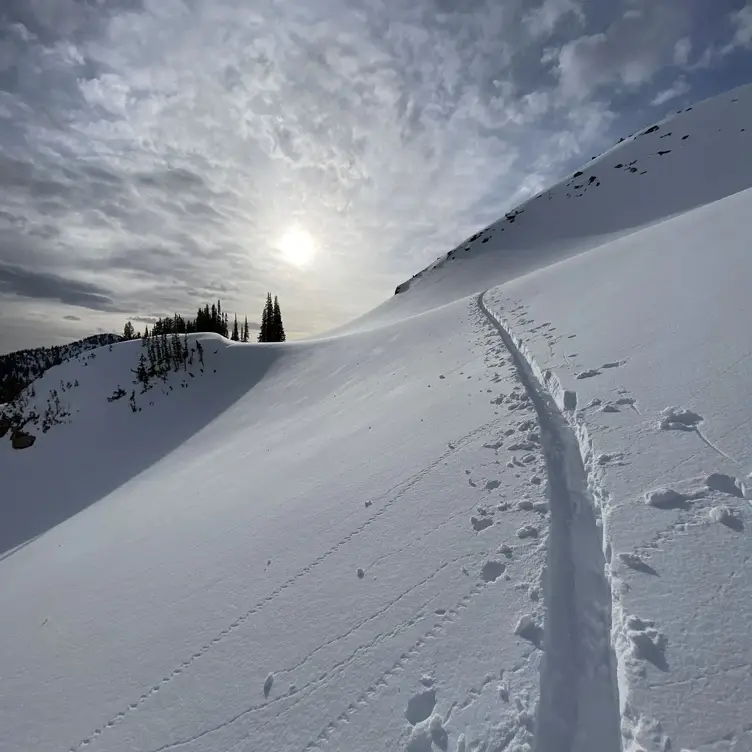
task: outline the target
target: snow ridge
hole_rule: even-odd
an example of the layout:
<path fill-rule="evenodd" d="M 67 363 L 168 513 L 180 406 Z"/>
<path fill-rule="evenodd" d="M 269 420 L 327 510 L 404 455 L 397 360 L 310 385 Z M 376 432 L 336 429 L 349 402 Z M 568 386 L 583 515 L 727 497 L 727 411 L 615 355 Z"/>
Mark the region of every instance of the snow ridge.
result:
<path fill-rule="evenodd" d="M 564 390 L 558 379 L 549 372 L 543 374 L 505 323 L 486 307 L 483 293 L 476 299 L 481 310 L 498 331 L 511 356 L 537 412 L 548 473 L 551 517 L 545 585 L 546 619 L 539 705 L 537 715 L 535 752 L 573 752 L 597 749 L 603 752 L 616 752 L 621 749 L 619 691 L 616 678 L 617 659 L 613 647 L 611 633 L 612 592 L 606 570 L 606 558 L 609 552 L 604 539 L 599 507 L 593 489 L 598 486 L 589 439 L 583 425 L 568 420 L 567 414 L 576 404 L 573 393 Z"/>

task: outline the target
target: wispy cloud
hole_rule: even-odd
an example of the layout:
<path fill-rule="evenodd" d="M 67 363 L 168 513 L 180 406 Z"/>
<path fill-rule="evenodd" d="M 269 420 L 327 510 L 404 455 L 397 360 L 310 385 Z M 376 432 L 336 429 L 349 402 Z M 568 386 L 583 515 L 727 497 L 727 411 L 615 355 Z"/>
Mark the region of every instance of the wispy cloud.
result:
<path fill-rule="evenodd" d="M 340 323 L 387 297 L 397 282 L 500 213 L 614 139 L 611 130 L 620 118 L 648 118 L 649 103 L 663 104 L 677 83 L 693 93 L 692 70 L 709 44 L 710 27 L 715 48 L 747 45 L 748 11 L 732 0 L 719 0 L 709 21 L 701 0 L 625 0 L 621 3 L 544 0 L 540 2 L 473 0 L 458 6 L 448 0 L 324 0 L 314 3 L 297 0 L 108 0 L 94 4 L 70 0 L 4 0 L 0 12 L 0 259 L 4 262 L 0 288 L 4 315 L 22 317 L 32 299 L 58 321 L 68 320 L 71 334 L 83 334 L 91 315 L 63 307 L 90 308 L 98 324 L 119 325 L 125 315 L 150 318 L 155 312 L 190 311 L 205 300 L 221 297 L 229 309 L 256 316 L 268 289 L 280 294 L 290 334 L 308 334 Z M 313 264 L 301 269 L 286 262 L 279 249 L 281 236 L 293 225 L 307 229 L 318 250 Z"/>
<path fill-rule="evenodd" d="M 668 88 L 661 91 L 653 98 L 652 103 L 655 106 L 660 106 L 670 101 L 682 96 L 690 91 L 690 86 L 686 78 L 680 77 L 675 81 L 673 85 Z"/>

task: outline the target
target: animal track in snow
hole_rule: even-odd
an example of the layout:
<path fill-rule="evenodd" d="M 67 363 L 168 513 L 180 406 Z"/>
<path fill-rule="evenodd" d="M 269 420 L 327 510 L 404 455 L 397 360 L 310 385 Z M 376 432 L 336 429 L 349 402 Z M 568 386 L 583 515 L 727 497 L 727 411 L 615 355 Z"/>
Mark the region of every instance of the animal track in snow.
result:
<path fill-rule="evenodd" d="M 603 364 L 601 367 L 603 369 L 610 369 L 617 368 L 622 366 L 627 362 L 624 360 L 617 361 L 609 362 Z"/>
<path fill-rule="evenodd" d="M 493 520 L 489 517 L 485 516 L 481 517 L 477 517 L 473 516 L 471 519 L 471 524 L 475 532 L 480 532 L 486 529 L 494 524 Z"/>
<path fill-rule="evenodd" d="M 591 378 L 600 375 L 601 371 L 597 369 L 588 369 L 577 374 L 575 379 L 581 380 Z"/>
<path fill-rule="evenodd" d="M 218 632 L 178 666 L 145 691 L 133 702 L 88 735 L 86 745 L 82 739 L 70 747 L 70 752 L 77 752 L 97 738 L 106 730 L 113 727 L 138 710 L 155 694 L 163 687 L 180 675 L 195 662 L 205 655 L 268 604 L 313 571 L 327 559 L 365 530 L 382 516 L 410 490 L 457 450 L 475 438 L 488 432 L 498 423 L 500 419 L 494 419 L 472 430 L 453 443 L 455 448 L 446 451 L 413 475 L 399 482 L 381 494 L 370 500 L 371 504 L 377 501 L 387 500 L 378 510 L 303 568 L 250 607 L 227 626 Z M 274 699 L 265 704 L 274 703 Z"/>
<path fill-rule="evenodd" d="M 669 667 L 666 656 L 668 641 L 667 637 L 655 628 L 655 622 L 641 619 L 633 614 L 626 619 L 626 635 L 633 645 L 635 658 L 649 662 L 662 671 L 668 671 Z"/>
<path fill-rule="evenodd" d="M 618 553 L 618 559 L 624 564 L 631 569 L 645 573 L 657 576 L 657 571 L 643 560 L 638 554 L 632 553 Z"/>
<path fill-rule="evenodd" d="M 481 577 L 486 583 L 495 581 L 506 571 L 506 564 L 496 560 L 487 560 L 484 564 L 481 570 Z"/>
<path fill-rule="evenodd" d="M 420 692 L 412 696 L 408 701 L 405 712 L 405 716 L 410 724 L 414 726 L 428 719 L 432 714 L 436 704 L 436 691 L 432 688 Z"/>
<path fill-rule="evenodd" d="M 436 609 L 435 613 L 440 616 L 439 621 L 415 641 L 411 647 L 401 654 L 391 667 L 382 674 L 380 678 L 375 681 L 359 694 L 335 720 L 329 722 L 322 730 L 317 737 L 304 746 L 302 752 L 309 752 L 320 747 L 329 740 L 336 730 L 362 708 L 368 705 L 370 700 L 377 694 L 389 685 L 390 680 L 404 672 L 406 665 L 417 656 L 425 645 L 434 640 L 450 625 L 459 619 L 463 611 L 467 610 L 470 602 L 474 597 L 483 592 L 487 584 L 479 580 L 460 600 L 454 607 L 447 609 Z"/>

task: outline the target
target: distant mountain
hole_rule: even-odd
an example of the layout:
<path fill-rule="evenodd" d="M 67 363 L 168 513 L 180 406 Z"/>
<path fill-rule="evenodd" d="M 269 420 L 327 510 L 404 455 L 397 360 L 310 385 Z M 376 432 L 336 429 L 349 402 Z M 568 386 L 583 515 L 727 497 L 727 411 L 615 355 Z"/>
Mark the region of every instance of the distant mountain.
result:
<path fill-rule="evenodd" d="M 66 345 L 19 350 L 0 356 L 0 405 L 13 400 L 27 386 L 42 375 L 50 368 L 76 357 L 84 352 L 122 341 L 122 336 L 110 333 L 93 335 Z"/>

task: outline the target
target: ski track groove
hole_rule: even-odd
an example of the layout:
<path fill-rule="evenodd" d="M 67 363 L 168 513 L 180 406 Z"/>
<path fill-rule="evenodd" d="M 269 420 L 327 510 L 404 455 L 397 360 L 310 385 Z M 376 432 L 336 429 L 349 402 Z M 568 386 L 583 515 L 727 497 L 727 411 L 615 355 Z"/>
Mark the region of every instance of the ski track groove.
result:
<path fill-rule="evenodd" d="M 613 595 L 606 575 L 602 536 L 596 523 L 597 510 L 589 488 L 588 476 L 578 437 L 557 405 L 554 396 L 535 374 L 534 364 L 527 359 L 511 334 L 485 304 L 486 291 L 477 296 L 477 305 L 498 333 L 511 355 L 521 381 L 537 413 L 548 479 L 551 519 L 548 539 L 544 594 L 545 609 L 545 651 L 541 665 L 540 696 L 535 725 L 535 752 L 571 752 L 594 749 L 604 752 L 618 752 L 621 748 L 620 714 L 616 678 L 616 660 L 611 640 L 611 614 Z M 606 677 L 598 671 L 606 667 Z"/>
<path fill-rule="evenodd" d="M 139 709 L 147 700 L 164 686 L 181 674 L 216 645 L 222 641 L 270 602 L 311 572 L 389 510 L 406 493 L 449 457 L 458 451 L 474 438 L 492 427 L 502 419 L 495 418 L 469 432 L 451 443 L 453 447 L 446 450 L 437 458 L 424 467 L 417 473 L 370 500 L 374 504 L 385 499 L 390 499 L 383 506 L 369 516 L 367 520 L 339 540 L 334 545 L 280 585 L 229 624 L 168 674 L 159 680 L 126 707 L 69 748 L 69 752 L 78 752 L 91 744 L 108 729 L 112 728 Z M 170 749 L 169 745 L 160 749 Z M 272 704 L 273 700 L 264 704 Z"/>

